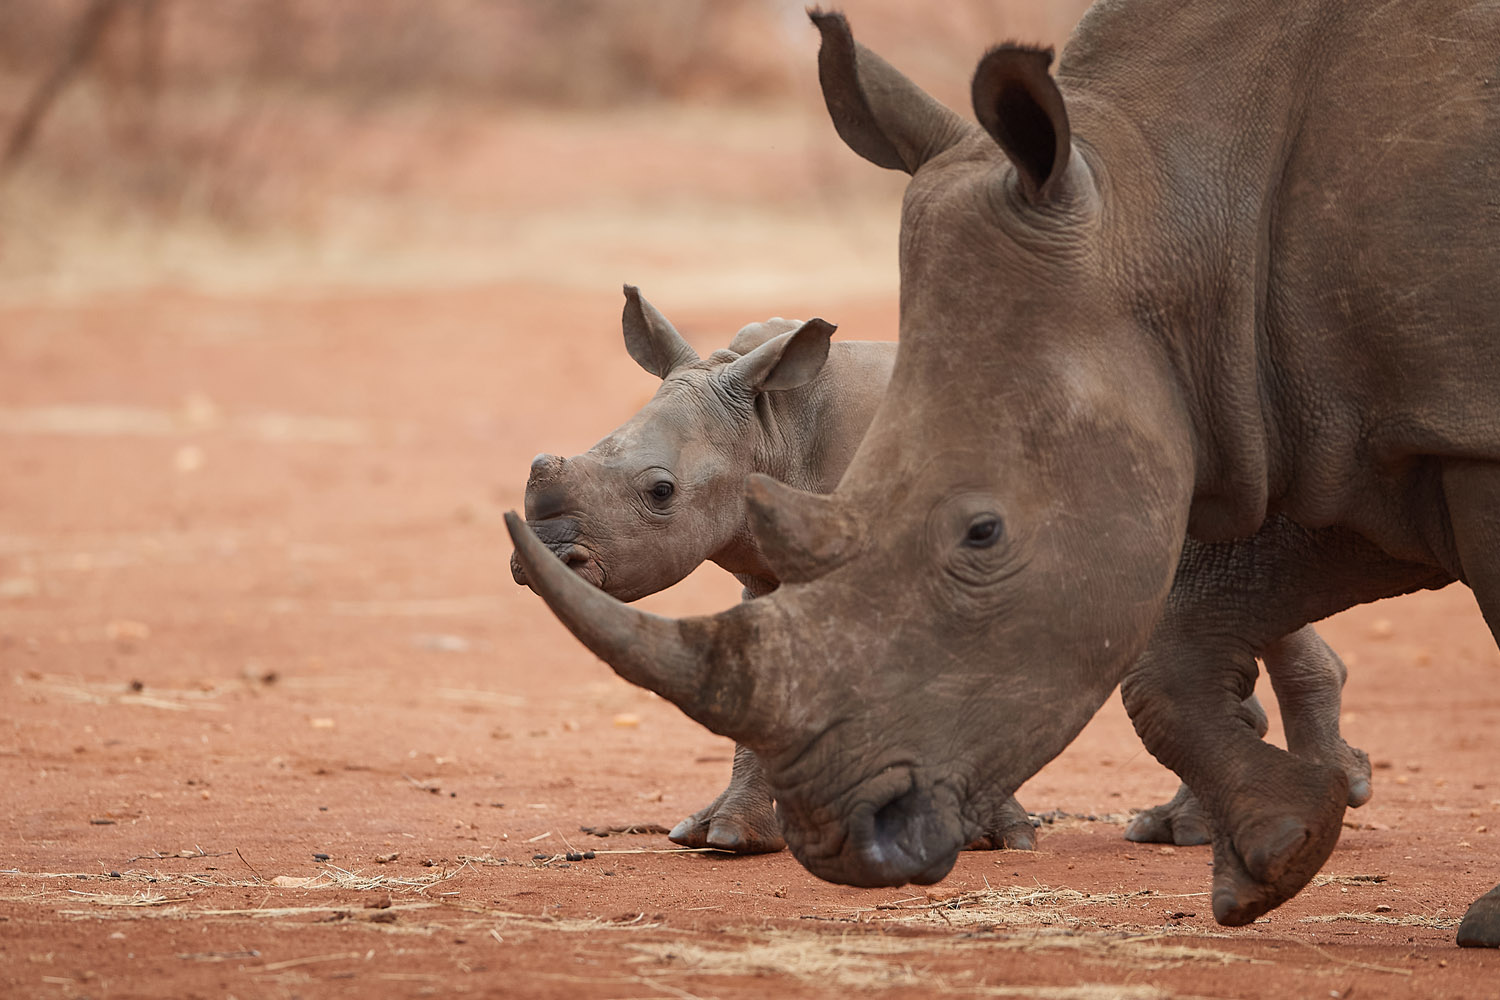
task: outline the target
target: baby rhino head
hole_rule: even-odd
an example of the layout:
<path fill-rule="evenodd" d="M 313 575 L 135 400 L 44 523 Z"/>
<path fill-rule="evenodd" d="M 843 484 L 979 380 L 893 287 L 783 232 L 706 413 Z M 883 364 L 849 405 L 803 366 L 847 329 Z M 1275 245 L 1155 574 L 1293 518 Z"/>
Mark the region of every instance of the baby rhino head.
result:
<path fill-rule="evenodd" d="M 760 394 L 805 386 L 817 376 L 827 356 L 833 326 L 819 319 L 802 322 L 774 319 L 743 328 L 728 347 L 702 360 L 658 310 L 627 284 L 622 322 L 627 351 L 643 368 L 662 379 L 662 385 L 641 410 L 587 452 L 569 459 L 542 453 L 533 460 L 525 495 L 525 519 L 546 546 L 583 578 L 621 600 L 631 601 L 679 582 L 706 559 L 734 562 L 734 550 L 750 546 L 743 495 L 745 476 L 765 469 L 769 452 L 786 445 L 767 433 Z M 530 583 L 515 557 L 511 570 L 518 584 Z"/>

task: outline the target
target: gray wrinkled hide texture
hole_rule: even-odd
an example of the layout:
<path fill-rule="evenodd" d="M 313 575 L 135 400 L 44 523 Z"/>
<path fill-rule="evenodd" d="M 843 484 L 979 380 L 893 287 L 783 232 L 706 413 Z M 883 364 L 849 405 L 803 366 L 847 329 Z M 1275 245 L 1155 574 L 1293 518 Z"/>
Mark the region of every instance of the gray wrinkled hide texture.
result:
<path fill-rule="evenodd" d="M 912 174 L 901 214 L 901 347 L 888 393 L 836 491 L 822 498 L 750 485 L 750 517 L 807 581 L 710 618 L 668 621 L 596 600 L 572 575 L 550 574 L 545 593 L 560 619 L 627 678 L 656 689 L 715 730 L 740 737 L 762 757 L 792 851 L 817 875 L 862 886 L 937 880 L 1007 794 L 1068 743 L 1118 682 L 1142 741 L 1198 795 L 1214 827 L 1214 914 L 1224 924 L 1245 924 L 1304 886 L 1336 844 L 1348 783 L 1342 771 L 1265 745 L 1243 708 L 1259 647 L 1354 604 L 1461 580 L 1471 587 L 1492 631 L 1500 631 L 1500 233 L 1493 193 L 1500 188 L 1500 9 L 1457 0 L 1371 6 L 1328 0 L 1185 5 L 1167 0 L 1103 0 L 1082 21 L 1052 77 L 1043 53 L 1007 46 L 987 54 L 974 78 L 976 126 L 945 110 L 850 37 L 842 19 L 821 14 L 820 80 L 838 131 L 859 154 Z M 1500 892 L 1477 900 L 1458 930 L 1460 944 L 1500 946 Z M 797 672 L 808 661 L 831 665 L 820 678 Z"/>

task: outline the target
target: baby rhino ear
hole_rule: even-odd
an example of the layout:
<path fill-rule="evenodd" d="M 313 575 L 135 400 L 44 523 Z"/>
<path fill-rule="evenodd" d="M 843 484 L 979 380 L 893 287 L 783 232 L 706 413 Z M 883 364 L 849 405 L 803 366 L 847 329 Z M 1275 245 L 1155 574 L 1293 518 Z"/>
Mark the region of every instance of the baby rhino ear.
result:
<path fill-rule="evenodd" d="M 727 370 L 727 376 L 752 392 L 772 391 L 796 388 L 810 381 L 818 374 L 827 358 L 830 339 L 837 327 L 819 318 L 813 318 L 791 332 L 773 338 L 731 363 Z"/>
<path fill-rule="evenodd" d="M 628 284 L 623 287 L 626 300 L 622 315 L 622 325 L 625 343 L 630 356 L 647 371 L 664 379 L 673 369 L 698 361 L 698 355 L 659 311 L 640 295 L 638 288 Z"/>

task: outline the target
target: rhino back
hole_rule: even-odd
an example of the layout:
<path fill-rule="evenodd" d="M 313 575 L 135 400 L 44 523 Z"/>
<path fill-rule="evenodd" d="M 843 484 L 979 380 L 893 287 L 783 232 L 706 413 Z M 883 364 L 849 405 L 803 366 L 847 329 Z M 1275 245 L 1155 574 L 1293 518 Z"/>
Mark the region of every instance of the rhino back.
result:
<path fill-rule="evenodd" d="M 1433 522 L 1435 477 L 1424 457 L 1500 457 L 1500 283 L 1500 79 L 1500 7 L 1456 0 L 1370 6 L 1328 1 L 1188 5 L 1144 0 L 1098 3 L 1081 25 L 1059 72 L 1082 138 L 1099 148 L 1115 209 L 1131 222 L 1109 228 L 1121 266 L 1121 293 L 1141 316 L 1160 317 L 1213 458 L 1222 468 L 1200 476 L 1199 492 L 1225 486 L 1201 480 L 1219 474 L 1246 498 L 1239 527 L 1280 510 L 1311 528 L 1340 522 L 1377 538 L 1394 555 L 1427 561 L 1442 526 Z M 1259 480 L 1260 499 L 1244 484 Z"/>

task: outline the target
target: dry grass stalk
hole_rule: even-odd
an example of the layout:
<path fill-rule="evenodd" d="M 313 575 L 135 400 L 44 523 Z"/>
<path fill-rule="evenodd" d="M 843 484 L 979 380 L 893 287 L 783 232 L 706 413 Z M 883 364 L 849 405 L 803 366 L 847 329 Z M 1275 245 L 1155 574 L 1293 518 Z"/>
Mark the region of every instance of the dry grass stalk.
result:
<path fill-rule="evenodd" d="M 1458 926 L 1459 920 L 1436 916 L 1429 916 L 1418 914 L 1404 914 L 1400 916 L 1358 912 L 1342 912 L 1333 914 L 1317 915 L 1300 918 L 1300 923 L 1318 923 L 1347 922 L 1441 929 L 1453 929 Z"/>
<path fill-rule="evenodd" d="M 1364 886 L 1383 883 L 1390 879 L 1388 874 L 1357 874 L 1353 875 L 1319 874 L 1309 884 L 1313 886 L 1337 885 L 1346 886 Z"/>

